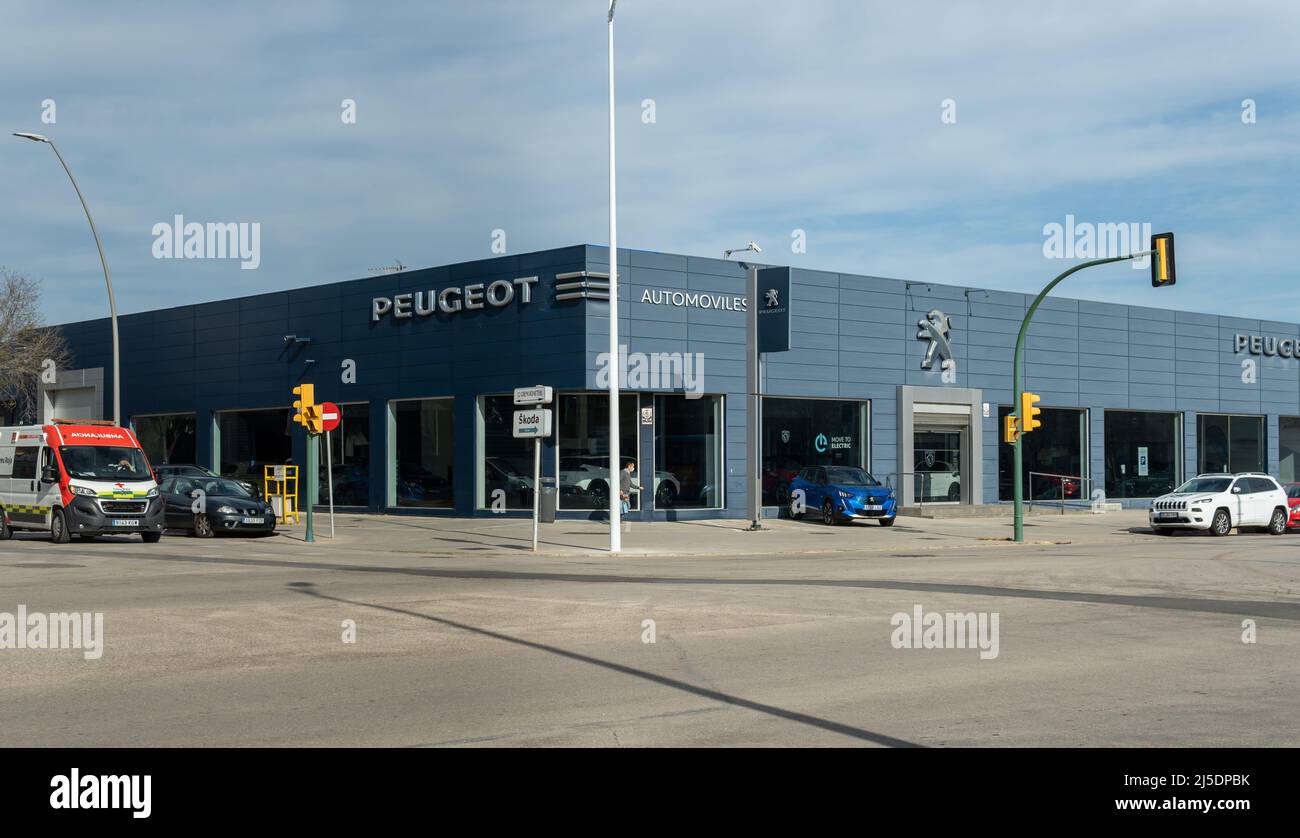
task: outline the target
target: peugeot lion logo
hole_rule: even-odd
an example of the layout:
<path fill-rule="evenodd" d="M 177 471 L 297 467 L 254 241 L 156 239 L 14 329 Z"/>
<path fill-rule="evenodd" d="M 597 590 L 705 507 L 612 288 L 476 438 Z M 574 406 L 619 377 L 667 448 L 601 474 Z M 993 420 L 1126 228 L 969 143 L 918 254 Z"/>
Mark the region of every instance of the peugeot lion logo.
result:
<path fill-rule="evenodd" d="M 772 288 L 765 291 L 765 305 L 768 307 L 774 307 L 779 306 L 779 294 L 778 289 Z"/>
<path fill-rule="evenodd" d="M 939 309 L 931 309 L 926 317 L 918 321 L 919 331 L 917 336 L 918 340 L 928 340 L 929 344 L 925 355 L 921 363 L 921 369 L 931 370 L 936 353 L 942 358 L 940 368 L 948 371 L 953 365 L 953 355 L 949 340 L 951 325 L 951 319 Z"/>
<path fill-rule="evenodd" d="M 791 432 L 788 430 L 782 430 L 780 433 L 781 439 L 783 443 L 789 443 L 791 436 Z"/>

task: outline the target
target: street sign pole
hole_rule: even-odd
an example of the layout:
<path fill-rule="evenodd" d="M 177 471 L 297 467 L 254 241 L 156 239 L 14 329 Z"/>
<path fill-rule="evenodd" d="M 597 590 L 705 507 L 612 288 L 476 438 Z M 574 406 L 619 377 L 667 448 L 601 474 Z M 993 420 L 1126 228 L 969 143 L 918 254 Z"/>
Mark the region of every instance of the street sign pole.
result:
<path fill-rule="evenodd" d="M 330 431 L 325 431 L 326 466 L 327 482 L 329 502 L 330 530 L 330 537 L 332 540 L 335 536 L 334 509 L 334 504 L 332 478 L 332 448 Z"/>
<path fill-rule="evenodd" d="M 512 422 L 512 437 L 517 438 L 531 437 L 534 441 L 534 460 L 532 542 L 532 551 L 537 553 L 539 542 L 540 497 L 542 489 L 540 473 L 541 469 L 541 438 L 550 436 L 552 431 L 552 412 L 548 409 L 539 407 L 528 410 L 516 410 Z M 516 388 L 513 395 L 516 407 L 526 407 L 551 404 L 554 396 L 553 387 L 539 385 L 530 387 Z"/>
<path fill-rule="evenodd" d="M 320 429 L 325 433 L 326 467 L 330 524 L 330 537 L 332 540 L 335 536 L 333 484 L 331 432 L 341 426 L 342 412 L 337 404 L 327 401 L 319 404 Z"/>
<path fill-rule="evenodd" d="M 540 491 L 541 443 L 540 436 L 534 440 L 534 473 L 533 492 L 534 496 L 533 505 L 532 551 L 536 553 L 538 549 L 539 533 Z"/>

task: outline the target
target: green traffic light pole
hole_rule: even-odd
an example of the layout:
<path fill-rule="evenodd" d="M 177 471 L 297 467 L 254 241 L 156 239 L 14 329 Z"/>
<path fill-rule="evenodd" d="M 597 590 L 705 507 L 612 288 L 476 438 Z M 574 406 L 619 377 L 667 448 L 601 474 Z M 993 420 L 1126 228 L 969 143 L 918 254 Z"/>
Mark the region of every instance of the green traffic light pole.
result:
<path fill-rule="evenodd" d="M 1094 260 L 1078 264 L 1061 273 L 1040 292 L 1029 308 L 1020 328 L 1013 356 L 1012 416 L 1016 417 L 1017 427 L 1022 425 L 1020 394 L 1022 390 L 1022 351 L 1028 327 L 1036 311 L 1049 292 L 1069 276 L 1083 269 L 1104 264 L 1129 260 L 1152 254 L 1153 249 L 1122 256 Z M 1013 448 L 1014 541 L 1021 544 L 1024 540 L 1023 525 L 1023 456 L 1022 447 L 1023 433 L 1018 433 Z"/>
<path fill-rule="evenodd" d="M 307 438 L 307 478 L 308 484 L 304 494 L 306 502 L 305 519 L 306 523 L 304 541 L 310 543 L 314 543 L 313 510 L 313 489 L 318 480 L 317 469 L 317 435 L 308 431 Z"/>

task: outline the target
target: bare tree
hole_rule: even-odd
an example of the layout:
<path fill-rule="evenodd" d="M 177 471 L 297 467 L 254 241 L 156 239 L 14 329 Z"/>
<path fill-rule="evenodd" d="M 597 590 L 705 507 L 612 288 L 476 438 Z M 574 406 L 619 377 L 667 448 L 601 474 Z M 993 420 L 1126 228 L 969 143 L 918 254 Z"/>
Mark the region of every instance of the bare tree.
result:
<path fill-rule="evenodd" d="M 39 314 L 40 283 L 22 274 L 0 267 L 0 413 L 7 413 L 20 421 L 35 421 L 37 400 L 42 374 L 49 380 L 54 371 L 65 368 L 71 357 L 61 331 L 41 326 Z"/>

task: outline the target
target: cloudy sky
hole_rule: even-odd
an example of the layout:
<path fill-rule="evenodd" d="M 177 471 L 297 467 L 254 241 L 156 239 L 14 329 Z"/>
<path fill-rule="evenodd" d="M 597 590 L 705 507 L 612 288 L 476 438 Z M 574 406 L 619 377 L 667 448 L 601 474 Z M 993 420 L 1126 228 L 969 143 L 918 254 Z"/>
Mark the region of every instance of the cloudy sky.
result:
<path fill-rule="evenodd" d="M 1036 290 L 1067 264 L 1043 257 L 1044 224 L 1144 222 L 1178 234 L 1179 285 L 1156 292 L 1145 273 L 1110 265 L 1069 280 L 1068 296 L 1300 321 L 1300 277 L 1295 260 L 1300 204 L 1300 5 L 1293 2 L 881 3 L 858 0 L 621 0 L 617 21 L 620 241 L 623 246 L 711 256 L 755 238 L 771 263 L 1014 290 Z M 57 140 L 95 212 L 124 313 L 358 277 L 395 260 L 419 268 L 491 256 L 492 230 L 504 229 L 509 253 L 607 241 L 605 0 L 220 3 L 6 3 L 0 39 L 0 128 L 49 134 Z M 106 309 L 98 260 L 74 194 L 48 148 L 6 136 L 0 144 L 0 264 L 44 281 L 46 318 L 61 323 L 101 315 Z M 236 260 L 156 260 L 152 229 L 179 214 L 188 221 L 261 223 L 261 264 L 243 271 Z M 807 231 L 806 253 L 791 252 L 793 230 Z M 341 120 L 343 99 L 356 101 L 356 124 Z M 948 99 L 955 101 L 956 122 L 942 120 Z M 1246 99 L 1254 101 L 1254 122 L 1242 120 Z"/>

